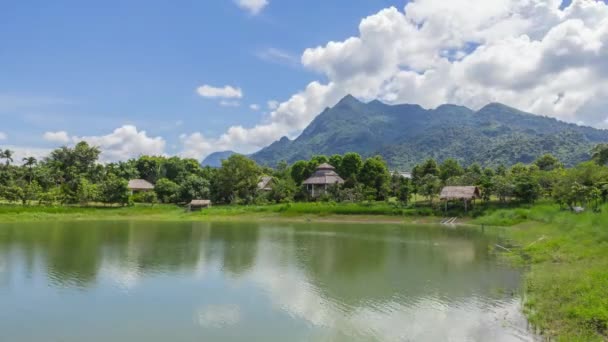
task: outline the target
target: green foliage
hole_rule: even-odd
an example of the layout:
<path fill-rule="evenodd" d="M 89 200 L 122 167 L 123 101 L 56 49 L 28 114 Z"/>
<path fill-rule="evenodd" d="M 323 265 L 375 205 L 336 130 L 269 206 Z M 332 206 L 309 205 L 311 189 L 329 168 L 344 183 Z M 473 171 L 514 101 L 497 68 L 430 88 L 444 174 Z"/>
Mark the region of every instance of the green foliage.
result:
<path fill-rule="evenodd" d="M 387 198 L 389 193 L 389 184 L 391 176 L 389 172 L 386 164 L 380 155 L 375 157 L 367 158 L 357 177 L 363 186 L 371 189 L 374 199 L 379 200 L 383 200 Z"/>
<path fill-rule="evenodd" d="M 239 202 L 248 203 L 252 203 L 255 198 L 261 174 L 261 170 L 253 160 L 241 155 L 232 155 L 227 159 L 222 161 L 222 166 L 218 171 L 213 184 L 214 195 L 217 202 L 226 203 L 234 203 Z"/>
<path fill-rule="evenodd" d="M 108 204 L 117 204 L 124 205 L 128 204 L 129 200 L 129 194 L 128 183 L 126 180 L 119 178 L 113 174 L 108 174 L 99 187 L 100 197 L 101 202 Z"/>
<path fill-rule="evenodd" d="M 155 191 L 159 200 L 163 203 L 176 203 L 179 198 L 180 186 L 176 183 L 166 178 L 163 178 L 158 180 L 155 186 L 154 192 Z"/>

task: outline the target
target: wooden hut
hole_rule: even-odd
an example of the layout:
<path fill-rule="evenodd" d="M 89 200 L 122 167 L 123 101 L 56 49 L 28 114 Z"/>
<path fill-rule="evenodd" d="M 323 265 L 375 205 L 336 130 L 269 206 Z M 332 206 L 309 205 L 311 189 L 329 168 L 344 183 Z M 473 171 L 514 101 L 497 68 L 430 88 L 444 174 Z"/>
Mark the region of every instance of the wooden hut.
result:
<path fill-rule="evenodd" d="M 209 200 L 202 200 L 198 199 L 200 200 L 193 200 L 189 203 L 187 207 L 188 211 L 199 211 L 203 209 L 203 208 L 207 208 L 211 207 L 211 201 Z"/>
<path fill-rule="evenodd" d="M 262 176 L 257 186 L 258 188 L 258 190 L 265 192 L 271 191 L 272 189 L 273 178 L 269 176 Z"/>
<path fill-rule="evenodd" d="M 475 186 L 447 186 L 442 189 L 440 196 L 440 200 L 445 201 L 445 210 L 447 210 L 448 201 L 455 200 L 464 202 L 465 212 L 466 212 L 468 208 L 468 204 L 472 201 L 481 197 L 479 188 Z"/>
<path fill-rule="evenodd" d="M 144 192 L 153 191 L 155 186 L 151 183 L 143 179 L 133 179 L 128 182 L 128 188 L 131 193 L 140 192 Z"/>
<path fill-rule="evenodd" d="M 303 183 L 307 188 L 312 197 L 317 197 L 327 192 L 328 186 L 336 184 L 343 184 L 344 180 L 335 172 L 335 168 L 327 163 L 323 163 L 317 167 L 315 171 L 312 176 L 305 180 Z"/>

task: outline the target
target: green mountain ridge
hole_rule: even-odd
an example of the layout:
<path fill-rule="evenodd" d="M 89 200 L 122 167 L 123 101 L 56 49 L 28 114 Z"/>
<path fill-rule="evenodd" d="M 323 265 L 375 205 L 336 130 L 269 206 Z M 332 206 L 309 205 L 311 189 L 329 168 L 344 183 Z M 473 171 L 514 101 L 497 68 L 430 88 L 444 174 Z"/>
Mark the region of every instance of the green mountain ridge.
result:
<path fill-rule="evenodd" d="M 546 153 L 552 153 L 568 166 L 589 159 L 592 147 L 599 143 L 608 142 L 608 131 L 564 122 L 552 118 L 526 113 L 499 103 L 491 103 L 476 111 L 466 107 L 448 104 L 427 110 L 418 105 L 407 104 L 389 105 L 376 100 L 365 104 L 349 94 L 333 107 L 327 108 L 313 120 L 300 136 L 293 140 L 284 137 L 250 156 L 259 164 L 273 166 L 282 160 L 292 163 L 298 160 L 306 160 L 315 155 L 322 154 L 327 155 L 357 152 L 366 157 L 378 154 L 385 157 L 391 168 L 408 169 L 430 157 L 438 159 L 454 158 L 466 165 L 477 162 L 485 166 L 510 165 L 520 162 L 527 163 Z"/>

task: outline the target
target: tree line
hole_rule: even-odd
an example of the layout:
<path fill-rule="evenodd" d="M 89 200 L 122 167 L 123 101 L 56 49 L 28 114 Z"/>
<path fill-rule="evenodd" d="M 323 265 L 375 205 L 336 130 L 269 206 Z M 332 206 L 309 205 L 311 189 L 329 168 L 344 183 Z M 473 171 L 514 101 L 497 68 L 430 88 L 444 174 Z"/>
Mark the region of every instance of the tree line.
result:
<path fill-rule="evenodd" d="M 86 204 L 95 203 L 127 205 L 135 202 L 184 204 L 194 199 L 211 199 L 214 203 L 239 204 L 283 203 L 294 201 L 324 201 L 349 202 L 393 200 L 404 205 L 420 198 L 432 206 L 444 185 L 471 185 L 479 187 L 483 201 L 495 200 L 504 203 L 511 201 L 531 203 L 541 198 L 551 198 L 564 207 L 587 206 L 595 209 L 608 198 L 608 144 L 598 145 L 593 151 L 593 159 L 571 168 L 565 168 L 559 160 L 550 154 L 543 155 L 531 164 L 517 164 L 509 167 L 499 166 L 495 168 L 483 167 L 476 163 L 463 167 L 456 158 L 439 161 L 429 159 L 413 168 L 409 178 L 398 172 L 391 172 L 382 157 L 376 156 L 364 159 L 357 153 L 327 156 L 320 155 L 288 165 L 285 161 L 272 168 L 260 166 L 245 156 L 236 154 L 222 161 L 221 168 L 202 167 L 197 160 L 177 157 L 146 156 L 119 162 L 104 164 L 99 162 L 100 149 L 81 141 L 73 147 L 65 146 L 54 150 L 46 157 L 40 160 L 32 157 L 24 158 L 20 166 L 14 163 L 12 150 L 0 150 L 0 199 L 11 202 L 50 204 Z M 303 183 L 321 163 L 330 163 L 344 180 L 344 184 L 331 185 L 326 194 L 312 199 Z M 155 185 L 155 191 L 130 194 L 127 183 L 131 179 L 145 179 Z M 270 191 L 263 191 L 257 186 L 263 176 L 271 177 Z"/>

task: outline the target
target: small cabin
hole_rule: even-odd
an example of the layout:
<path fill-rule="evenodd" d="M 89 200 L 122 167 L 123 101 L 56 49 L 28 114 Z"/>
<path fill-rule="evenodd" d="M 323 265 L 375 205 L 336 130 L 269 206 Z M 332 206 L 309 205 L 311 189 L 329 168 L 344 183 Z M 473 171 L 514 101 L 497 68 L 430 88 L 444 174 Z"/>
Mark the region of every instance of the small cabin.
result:
<path fill-rule="evenodd" d="M 323 163 L 317 167 L 313 175 L 304 181 L 303 183 L 307 188 L 312 198 L 317 197 L 326 193 L 329 186 L 336 184 L 343 184 L 344 180 L 335 172 L 335 168 L 331 165 L 326 163 Z"/>
<path fill-rule="evenodd" d="M 258 190 L 264 192 L 268 192 L 272 190 L 273 182 L 273 178 L 269 176 L 262 176 L 260 179 L 260 181 L 257 186 Z"/>
<path fill-rule="evenodd" d="M 447 186 L 442 189 L 440 196 L 440 200 L 445 201 L 445 209 L 447 212 L 447 206 L 449 201 L 463 201 L 466 213 L 469 204 L 477 199 L 481 198 L 480 191 L 479 187 L 473 186 Z"/>
<path fill-rule="evenodd" d="M 153 191 L 154 189 L 154 185 L 146 180 L 142 179 L 133 179 L 128 181 L 128 188 L 131 193 L 132 194 L 138 192 L 144 192 Z"/>
<path fill-rule="evenodd" d="M 211 201 L 209 200 L 192 200 L 188 205 L 187 207 L 188 211 L 192 212 L 193 211 L 199 211 L 205 208 L 210 208 L 211 206 Z"/>

